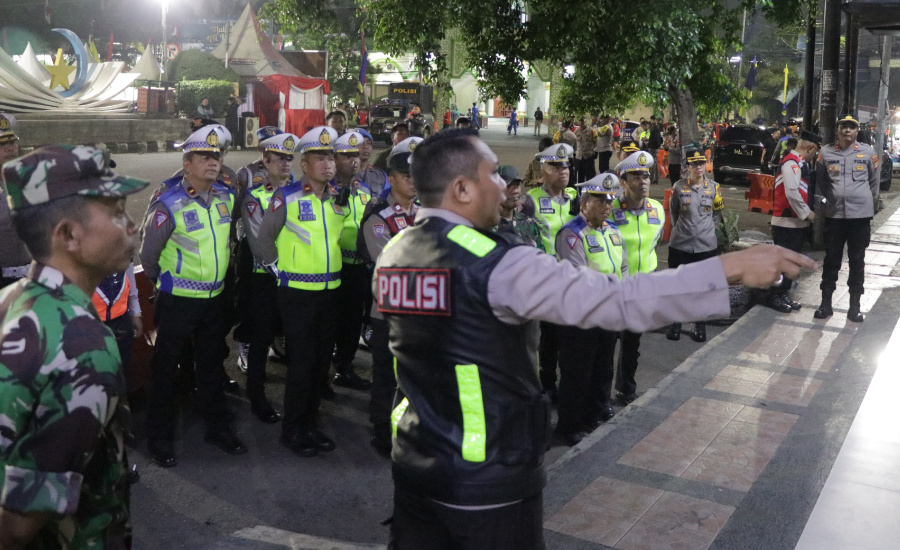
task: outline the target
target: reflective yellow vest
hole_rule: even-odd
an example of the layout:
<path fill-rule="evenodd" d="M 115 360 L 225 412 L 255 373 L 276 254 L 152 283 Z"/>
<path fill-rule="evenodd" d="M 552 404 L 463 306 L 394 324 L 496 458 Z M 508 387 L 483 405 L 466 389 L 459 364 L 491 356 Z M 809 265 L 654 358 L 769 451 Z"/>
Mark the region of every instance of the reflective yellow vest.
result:
<path fill-rule="evenodd" d="M 371 195 L 368 188 L 354 182 L 349 185 L 354 185 L 349 198 L 349 204 L 343 208 L 345 212 L 344 222 L 339 241 L 343 265 L 362 264 L 362 260 L 357 253 L 357 239 L 360 226 L 366 206 L 371 199 Z"/>
<path fill-rule="evenodd" d="M 538 224 L 544 249 L 548 254 L 555 255 L 555 241 L 556 235 L 563 226 L 576 216 L 570 213 L 570 201 L 576 198 L 576 189 L 566 188 L 564 196 L 568 197 L 569 201 L 561 204 L 552 198 L 542 186 L 527 191 L 535 202 L 535 218 Z"/>
<path fill-rule="evenodd" d="M 665 221 L 665 212 L 658 201 L 647 198 L 645 207 L 636 214 L 627 209 L 627 205 L 620 203 L 620 199 L 613 200 L 613 208 L 609 220 L 613 222 L 617 227 L 625 241 L 627 252 L 627 263 L 630 274 L 654 272 L 657 266 L 657 258 L 655 247 L 662 235 Z"/>

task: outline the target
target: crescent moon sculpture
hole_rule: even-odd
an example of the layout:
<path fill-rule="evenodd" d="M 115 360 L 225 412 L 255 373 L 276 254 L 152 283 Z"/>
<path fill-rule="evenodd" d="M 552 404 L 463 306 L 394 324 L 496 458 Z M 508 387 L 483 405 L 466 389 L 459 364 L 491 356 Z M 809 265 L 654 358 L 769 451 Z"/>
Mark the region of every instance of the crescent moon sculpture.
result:
<path fill-rule="evenodd" d="M 74 32 L 68 29 L 57 28 L 51 30 L 62 35 L 71 43 L 76 56 L 77 66 L 76 76 L 69 90 L 65 90 L 59 93 L 60 96 L 67 98 L 76 94 L 82 90 L 87 80 L 88 64 L 88 56 L 83 44 Z"/>

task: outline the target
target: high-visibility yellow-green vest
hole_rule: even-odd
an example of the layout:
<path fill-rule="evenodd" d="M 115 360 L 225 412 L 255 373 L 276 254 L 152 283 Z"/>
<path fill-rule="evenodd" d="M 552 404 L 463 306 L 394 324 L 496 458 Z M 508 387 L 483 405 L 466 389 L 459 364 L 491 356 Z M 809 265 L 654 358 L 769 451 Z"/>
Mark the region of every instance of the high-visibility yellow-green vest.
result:
<path fill-rule="evenodd" d="M 624 240 L 618 229 L 614 225 L 604 222 L 603 227 L 597 229 L 591 228 L 583 217 L 577 216 L 562 228 L 569 228 L 579 237 L 586 255 L 588 267 L 596 271 L 606 274 L 615 274 L 618 278 L 622 279 L 622 250 Z M 569 235 L 568 239 L 575 238 Z"/>
<path fill-rule="evenodd" d="M 562 204 L 552 198 L 542 186 L 527 191 L 535 203 L 535 218 L 538 224 L 544 249 L 548 254 L 555 255 L 555 241 L 556 235 L 563 226 L 575 217 L 570 211 L 569 201 L 574 200 L 576 196 L 576 189 L 566 188 L 563 196 L 570 199 Z"/>
<path fill-rule="evenodd" d="M 368 189 L 354 182 L 349 185 L 355 185 L 349 196 L 349 204 L 343 208 L 345 212 L 345 216 L 339 242 L 343 264 L 346 265 L 363 263 L 357 252 L 357 239 L 360 226 L 365 208 L 371 198 L 371 196 Z"/>
<path fill-rule="evenodd" d="M 278 255 L 279 286 L 305 290 L 319 290 L 339 288 L 342 262 L 339 241 L 345 218 L 345 210 L 334 202 L 331 195 L 324 200 L 319 199 L 307 183 L 302 181 L 289 184 L 282 189 L 286 211 L 286 222 L 275 241 Z"/>
<path fill-rule="evenodd" d="M 211 298 L 221 293 L 230 256 L 229 237 L 234 201 L 233 192 L 224 184 L 212 183 L 211 203 L 207 209 L 196 198 L 196 192 L 193 188 L 187 189 L 181 185 L 174 186 L 160 196 L 158 200 L 168 208 L 175 227 L 159 258 L 160 274 L 157 285 L 160 291 L 183 297 L 196 298 Z"/>
<path fill-rule="evenodd" d="M 645 207 L 636 213 L 629 210 L 628 205 L 621 203 L 619 199 L 614 200 L 613 207 L 609 220 L 615 224 L 623 237 L 625 241 L 629 274 L 654 272 L 658 264 L 655 248 L 662 235 L 665 222 L 665 212 L 660 203 L 653 199 L 647 198 Z"/>
<path fill-rule="evenodd" d="M 261 183 L 250 189 L 249 193 L 260 205 L 262 212 L 265 212 L 276 189 L 270 183 L 266 182 L 267 183 Z M 257 264 L 255 259 L 253 273 L 269 273 L 269 270 L 262 266 Z"/>

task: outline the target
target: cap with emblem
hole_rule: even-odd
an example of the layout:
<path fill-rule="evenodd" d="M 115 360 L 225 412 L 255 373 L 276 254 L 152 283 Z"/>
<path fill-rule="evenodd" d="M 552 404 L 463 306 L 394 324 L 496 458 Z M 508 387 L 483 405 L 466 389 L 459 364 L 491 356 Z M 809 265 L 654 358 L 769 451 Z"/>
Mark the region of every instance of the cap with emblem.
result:
<path fill-rule="evenodd" d="M 220 147 L 222 150 L 223 155 L 233 142 L 233 137 L 230 131 L 223 125 L 217 124 L 215 127 L 217 132 L 220 137 Z"/>
<path fill-rule="evenodd" d="M 352 132 L 347 132 L 338 138 L 335 143 L 335 153 L 342 154 L 355 154 L 359 153 L 359 146 L 363 141 L 362 135 L 357 131 L 350 131 Z"/>
<path fill-rule="evenodd" d="M 615 197 L 619 188 L 619 179 L 615 174 L 609 173 L 602 173 L 582 183 L 576 184 L 576 187 L 580 189 L 581 194 L 592 194 L 605 195 L 611 198 Z"/>
<path fill-rule="evenodd" d="M 815 133 L 805 130 L 800 132 L 799 139 L 802 140 L 809 141 L 819 145 L 823 142 L 823 138 L 819 135 Z"/>
<path fill-rule="evenodd" d="M 705 151 L 701 148 L 697 147 L 684 147 L 684 162 L 688 164 L 698 163 L 702 162 L 704 164 L 708 161 L 705 155 Z"/>
<path fill-rule="evenodd" d="M 329 153 L 334 153 L 334 144 L 338 137 L 337 131 L 330 127 L 324 126 L 319 126 L 305 133 L 299 140 L 297 151 L 303 154 L 312 152 Z"/>
<path fill-rule="evenodd" d="M 837 123 L 838 126 L 849 125 L 859 127 L 859 123 L 851 114 L 847 114 L 840 118 Z"/>
<path fill-rule="evenodd" d="M 629 154 L 634 153 L 640 151 L 639 147 L 633 142 L 629 142 L 624 145 L 621 148 L 624 153 Z"/>
<path fill-rule="evenodd" d="M 227 130 L 223 127 L 219 125 L 210 125 L 202 128 L 194 132 L 181 144 L 175 144 L 175 148 L 182 148 L 185 153 L 192 152 L 212 152 L 221 153 L 223 148 L 227 147 L 226 134 Z"/>
<path fill-rule="evenodd" d="M 508 185 L 515 183 L 520 183 L 522 179 L 517 168 L 511 165 L 501 165 L 498 170 L 498 174 L 506 183 Z"/>
<path fill-rule="evenodd" d="M 73 195 L 104 197 L 121 197 L 139 191 L 148 185 L 149 181 L 115 174 L 109 167 L 109 157 L 101 150 L 85 146 L 56 145 L 39 148 L 24 156 L 10 161 L 3 165 L 2 172 L 7 186 L 9 207 L 13 210 L 42 204 Z"/>
<path fill-rule="evenodd" d="M 271 137 L 284 133 L 281 129 L 275 126 L 263 126 L 256 131 L 256 135 L 257 139 L 261 142 Z"/>
<path fill-rule="evenodd" d="M 15 132 L 17 123 L 15 117 L 12 115 L 4 113 L 0 113 L 0 144 L 3 144 L 15 141 L 19 139 Z"/>
<path fill-rule="evenodd" d="M 569 166 L 569 157 L 574 154 L 574 150 L 570 145 L 563 143 L 553 144 L 537 154 L 536 156 L 540 161 L 541 163 L 560 164 L 564 166 Z"/>
<path fill-rule="evenodd" d="M 616 166 L 615 171 L 620 176 L 630 172 L 640 172 L 649 173 L 649 169 L 654 163 L 652 156 L 648 152 L 642 151 L 638 151 L 628 156 Z"/>
<path fill-rule="evenodd" d="M 259 142 L 260 149 L 274 153 L 280 153 L 283 155 L 293 155 L 295 150 L 297 150 L 297 145 L 300 141 L 300 138 L 288 132 L 284 132 L 263 140 Z"/>
<path fill-rule="evenodd" d="M 410 170 L 410 166 L 412 162 L 412 155 L 417 145 L 423 141 L 423 138 L 417 137 L 411 137 L 405 139 L 393 147 L 388 157 L 388 167 L 392 170 L 408 174 Z"/>

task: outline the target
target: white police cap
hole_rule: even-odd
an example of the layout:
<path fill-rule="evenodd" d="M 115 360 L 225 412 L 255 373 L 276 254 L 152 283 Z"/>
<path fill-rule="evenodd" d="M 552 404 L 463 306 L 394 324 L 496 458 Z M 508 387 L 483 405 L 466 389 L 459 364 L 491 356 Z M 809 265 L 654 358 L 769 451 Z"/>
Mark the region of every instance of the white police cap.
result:
<path fill-rule="evenodd" d="M 619 179 L 615 174 L 609 173 L 602 173 L 584 182 L 576 184 L 576 187 L 580 189 L 581 194 L 599 194 L 611 196 L 615 196 L 619 188 Z"/>
<path fill-rule="evenodd" d="M 175 144 L 175 147 L 182 148 L 185 153 L 192 152 L 212 152 L 221 153 L 223 148 L 227 147 L 226 132 L 228 137 L 231 135 L 220 125 L 210 125 L 201 128 L 193 133 L 183 142 L 179 144 Z"/>
<path fill-rule="evenodd" d="M 410 137 L 405 139 L 393 147 L 388 157 L 388 168 L 405 173 L 409 173 L 413 153 L 418 144 L 422 142 L 424 138 L 418 137 Z"/>
<path fill-rule="evenodd" d="M 18 137 L 15 133 L 17 123 L 16 119 L 13 115 L 5 113 L 0 113 L 0 143 L 6 143 L 18 140 Z"/>
<path fill-rule="evenodd" d="M 334 147 L 336 153 L 359 153 L 359 145 L 363 142 L 363 138 L 361 134 L 355 131 L 347 132 L 339 137 L 336 141 Z"/>
<path fill-rule="evenodd" d="M 639 151 L 633 153 L 620 162 L 615 169 L 616 173 L 620 176 L 626 173 L 633 172 L 649 172 L 650 167 L 652 167 L 654 163 L 652 155 L 645 151 Z"/>
<path fill-rule="evenodd" d="M 266 152 L 273 152 L 283 154 L 293 154 L 297 148 L 300 140 L 297 136 L 291 133 L 281 133 L 267 138 L 259 143 L 259 148 Z"/>
<path fill-rule="evenodd" d="M 325 126 L 319 126 L 305 133 L 299 140 L 297 151 L 302 154 L 309 152 L 317 152 L 334 153 L 334 144 L 338 137 L 337 133 L 333 128 Z"/>
<path fill-rule="evenodd" d="M 563 143 L 559 143 L 548 147 L 536 155 L 539 159 L 541 163 L 565 163 L 565 166 L 568 166 L 569 157 L 574 154 L 574 150 L 570 145 Z"/>

